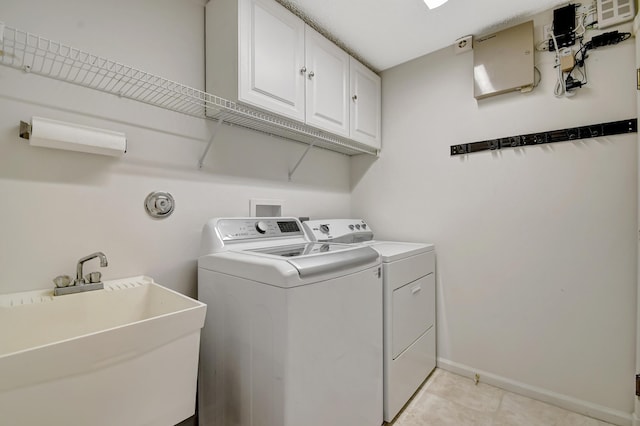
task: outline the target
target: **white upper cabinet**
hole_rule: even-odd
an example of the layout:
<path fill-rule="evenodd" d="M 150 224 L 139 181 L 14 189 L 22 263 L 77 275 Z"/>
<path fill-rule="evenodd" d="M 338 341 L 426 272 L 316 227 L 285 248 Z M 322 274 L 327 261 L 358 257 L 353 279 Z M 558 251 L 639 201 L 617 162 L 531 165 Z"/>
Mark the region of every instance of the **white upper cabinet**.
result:
<path fill-rule="evenodd" d="M 210 0 L 206 7 L 206 88 L 207 92 L 246 104 L 296 120 L 318 129 L 380 149 L 380 78 L 274 0 Z"/>
<path fill-rule="evenodd" d="M 349 137 L 349 55 L 316 31 L 307 25 L 305 33 L 306 99 L 306 123 L 327 131 L 344 136 Z"/>
<path fill-rule="evenodd" d="M 238 83 L 239 100 L 300 120 L 305 119 L 305 80 L 300 71 L 305 65 L 305 24 L 298 18 L 280 5 L 272 1 L 254 0 L 240 0 L 239 5 L 239 65 L 240 75 Z"/>
<path fill-rule="evenodd" d="M 381 148 L 381 81 L 380 77 L 371 71 L 355 59 L 351 58 L 350 65 L 350 87 L 351 91 L 350 108 L 350 137 L 355 140 L 377 148 Z"/>

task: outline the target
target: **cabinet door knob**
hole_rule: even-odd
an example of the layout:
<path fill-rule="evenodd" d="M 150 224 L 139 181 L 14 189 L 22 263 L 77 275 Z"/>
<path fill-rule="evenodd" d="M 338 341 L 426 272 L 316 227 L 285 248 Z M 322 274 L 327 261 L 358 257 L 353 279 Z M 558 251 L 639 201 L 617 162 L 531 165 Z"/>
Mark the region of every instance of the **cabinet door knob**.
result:
<path fill-rule="evenodd" d="M 357 95 L 354 94 L 352 97 L 353 102 L 354 101 L 357 101 L 357 97 L 358 99 Z"/>
<path fill-rule="evenodd" d="M 308 78 L 311 80 L 315 75 L 313 71 L 312 71 L 308 74 Z"/>
<path fill-rule="evenodd" d="M 305 74 L 307 71 L 306 67 L 303 66 L 300 70 L 300 74 Z"/>

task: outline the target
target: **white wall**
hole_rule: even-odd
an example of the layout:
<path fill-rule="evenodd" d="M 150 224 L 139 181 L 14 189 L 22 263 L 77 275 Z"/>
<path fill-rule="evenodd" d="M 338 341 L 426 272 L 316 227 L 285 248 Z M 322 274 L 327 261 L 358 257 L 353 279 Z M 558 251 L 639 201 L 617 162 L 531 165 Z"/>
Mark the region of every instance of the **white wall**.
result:
<path fill-rule="evenodd" d="M 292 182 L 287 182 L 287 173 L 307 146 L 274 138 L 246 130 L 224 126 L 205 161 L 202 171 L 196 165 L 209 137 L 209 122 L 0 66 L 0 293 L 52 287 L 51 279 L 60 274 L 74 275 L 77 259 L 96 250 L 105 251 L 110 266 L 102 270 L 105 280 L 144 274 L 169 287 L 195 297 L 196 289 L 196 262 L 202 225 L 210 217 L 249 215 L 249 198 L 285 199 L 284 215 L 345 216 L 350 212 L 349 160 L 346 156 L 314 148 L 296 172 Z M 44 0 L 3 0 L 0 20 L 10 25 L 204 90 L 204 7 L 202 1 L 154 0 L 67 0 L 63 3 Z M 126 132 L 130 151 L 121 159 L 31 147 L 17 135 L 19 120 L 29 121 L 33 115 Z M 143 200 L 153 190 L 171 191 L 176 201 L 176 211 L 166 220 L 152 220 L 143 209 Z M 96 260 L 87 264 L 88 270 L 98 269 Z"/>
<path fill-rule="evenodd" d="M 628 423 L 633 404 L 636 292 L 636 205 L 637 195 L 636 134 L 450 157 L 449 145 L 636 117 L 633 39 L 620 45 L 591 51 L 587 62 L 589 82 L 574 98 L 554 99 L 553 53 L 538 53 L 535 60 L 542 73 L 542 83 L 531 94 L 507 94 L 478 102 L 473 99 L 472 53 L 455 56 L 449 47 L 383 72 L 383 150 L 380 159 L 354 158 L 352 166 L 352 215 L 366 218 L 379 237 L 436 243 L 437 252 L 438 354 L 440 365 L 469 374 L 481 372 L 481 378 L 575 409 L 621 423 Z M 552 21 L 551 12 L 535 17 L 536 38 L 541 38 L 542 26 Z"/>

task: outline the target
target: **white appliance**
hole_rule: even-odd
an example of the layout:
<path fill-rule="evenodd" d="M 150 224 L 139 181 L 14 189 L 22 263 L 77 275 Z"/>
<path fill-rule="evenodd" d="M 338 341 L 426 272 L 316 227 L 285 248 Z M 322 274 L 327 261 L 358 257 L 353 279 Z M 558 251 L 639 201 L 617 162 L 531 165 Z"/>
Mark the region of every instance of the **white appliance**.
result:
<path fill-rule="evenodd" d="M 435 253 L 433 245 L 402 242 L 379 241 L 373 240 L 373 233 L 370 228 L 363 220 L 349 219 L 308 220 L 302 224 L 310 238 L 316 241 L 349 243 L 370 246 L 380 253 L 383 262 L 384 336 L 384 421 L 391 422 L 436 366 L 435 305 Z"/>
<path fill-rule="evenodd" d="M 199 385 L 199 425 L 241 426 L 379 426 L 382 422 L 382 294 L 381 261 L 377 252 L 370 247 L 310 242 L 296 218 L 222 218 L 210 220 L 203 229 L 201 255 L 198 261 L 198 298 L 209 306 L 202 334 Z"/>

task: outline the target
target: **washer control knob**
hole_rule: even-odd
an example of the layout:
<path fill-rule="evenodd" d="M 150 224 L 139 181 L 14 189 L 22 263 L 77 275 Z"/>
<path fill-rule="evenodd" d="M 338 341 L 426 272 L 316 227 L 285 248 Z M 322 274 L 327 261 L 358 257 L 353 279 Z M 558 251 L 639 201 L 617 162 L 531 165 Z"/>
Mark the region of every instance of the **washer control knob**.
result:
<path fill-rule="evenodd" d="M 358 228 L 358 231 L 361 227 L 360 224 L 356 224 L 355 226 L 357 230 Z"/>
<path fill-rule="evenodd" d="M 261 234 L 265 234 L 268 228 L 266 223 L 263 221 L 257 221 L 255 225 L 255 229 Z"/>
<path fill-rule="evenodd" d="M 368 226 L 364 223 L 361 225 L 363 229 L 366 229 L 367 227 Z"/>
<path fill-rule="evenodd" d="M 353 224 L 351 224 L 348 226 L 350 230 L 354 230 L 354 228 L 355 228 Z"/>
<path fill-rule="evenodd" d="M 330 231 L 329 226 L 330 225 L 325 224 L 321 224 L 319 228 L 322 233 L 329 234 Z"/>

